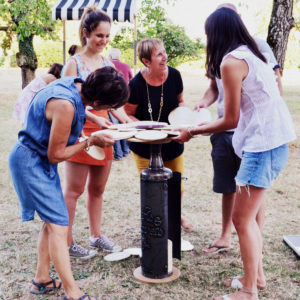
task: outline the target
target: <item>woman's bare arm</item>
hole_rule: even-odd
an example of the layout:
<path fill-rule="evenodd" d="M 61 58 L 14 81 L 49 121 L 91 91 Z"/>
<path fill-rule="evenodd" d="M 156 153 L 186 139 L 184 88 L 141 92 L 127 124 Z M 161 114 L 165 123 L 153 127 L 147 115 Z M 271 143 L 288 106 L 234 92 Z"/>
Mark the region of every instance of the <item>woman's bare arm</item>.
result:
<path fill-rule="evenodd" d="M 49 122 L 51 122 L 51 129 L 50 133 L 48 149 L 47 153 L 49 161 L 52 163 L 58 163 L 68 159 L 84 149 L 89 146 L 96 145 L 102 147 L 106 147 L 110 146 L 114 144 L 114 140 L 107 136 L 93 136 L 89 138 L 89 141 L 86 141 L 69 146 L 66 146 L 70 135 L 71 127 L 74 115 L 74 108 L 71 102 L 67 100 L 63 99 L 55 99 L 48 102 L 46 108 L 46 116 Z"/>
<path fill-rule="evenodd" d="M 129 117 L 130 119 L 134 121 L 138 121 L 138 119 L 134 116 L 138 105 L 136 104 L 126 103 L 124 107 L 124 109 L 126 113 Z"/>
<path fill-rule="evenodd" d="M 221 75 L 223 83 L 224 91 L 224 116 L 216 121 L 201 125 L 189 128 L 181 129 L 181 135 L 173 139 L 179 142 L 185 142 L 189 140 L 193 135 L 202 134 L 211 134 L 217 132 L 228 130 L 236 127 L 239 119 L 240 110 L 240 106 L 241 92 L 242 82 L 248 73 L 248 65 L 244 60 L 240 60 L 235 58 L 229 57 L 224 62 L 221 67 Z"/>

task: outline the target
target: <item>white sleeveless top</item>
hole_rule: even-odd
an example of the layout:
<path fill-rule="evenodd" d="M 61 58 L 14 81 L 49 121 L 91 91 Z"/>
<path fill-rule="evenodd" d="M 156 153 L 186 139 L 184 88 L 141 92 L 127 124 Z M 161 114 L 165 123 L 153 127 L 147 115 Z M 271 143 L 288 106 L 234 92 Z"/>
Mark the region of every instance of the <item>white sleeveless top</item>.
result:
<path fill-rule="evenodd" d="M 237 155 L 242 158 L 242 151 L 253 152 L 261 152 L 271 150 L 296 139 L 293 123 L 287 107 L 279 92 L 274 71 L 270 65 L 265 63 L 252 53 L 247 46 L 243 45 L 224 56 L 223 60 L 230 55 L 238 59 L 243 59 L 248 65 L 249 69 L 247 77 L 243 80 L 242 85 L 240 111 L 240 118 L 232 140 L 234 149 Z"/>

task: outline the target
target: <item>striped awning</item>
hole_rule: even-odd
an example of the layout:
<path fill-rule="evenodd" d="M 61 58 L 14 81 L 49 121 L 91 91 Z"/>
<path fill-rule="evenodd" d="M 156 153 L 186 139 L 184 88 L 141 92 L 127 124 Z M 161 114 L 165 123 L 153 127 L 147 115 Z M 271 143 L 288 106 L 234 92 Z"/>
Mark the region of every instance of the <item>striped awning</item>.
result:
<path fill-rule="evenodd" d="M 123 22 L 127 21 L 133 23 L 136 12 L 136 0 L 59 0 L 52 9 L 52 19 L 55 20 L 59 19 L 64 20 L 79 20 L 83 13 L 85 7 L 95 6 L 100 9 L 104 10 L 111 17 L 113 21 Z"/>

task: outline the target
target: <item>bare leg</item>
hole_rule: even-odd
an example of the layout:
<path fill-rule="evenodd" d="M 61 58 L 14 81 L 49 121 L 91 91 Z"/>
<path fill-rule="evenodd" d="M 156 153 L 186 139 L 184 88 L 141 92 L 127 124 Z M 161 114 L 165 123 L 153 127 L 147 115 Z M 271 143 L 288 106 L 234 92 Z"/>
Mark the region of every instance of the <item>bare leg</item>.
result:
<path fill-rule="evenodd" d="M 63 193 L 64 197 L 67 207 L 69 215 L 68 238 L 67 237 L 68 246 L 70 246 L 73 242 L 72 227 L 75 215 L 77 201 L 80 196 L 84 191 L 86 181 L 88 173 L 89 167 L 88 165 L 65 161 L 65 165 L 64 186 Z"/>
<path fill-rule="evenodd" d="M 188 222 L 187 220 L 182 217 L 181 218 L 181 225 L 184 230 L 188 232 L 190 232 L 194 230 L 194 228 L 193 224 Z M 183 193 L 185 192 L 181 191 L 181 202 L 183 198 Z"/>
<path fill-rule="evenodd" d="M 219 246 L 230 247 L 231 243 L 232 218 L 232 214 L 234 205 L 235 197 L 235 193 L 229 193 L 227 194 L 223 194 L 222 197 L 222 232 L 220 237 L 216 240 L 209 246 L 202 249 L 204 253 L 211 253 L 216 252 L 217 248 L 211 246 Z"/>
<path fill-rule="evenodd" d="M 241 253 L 244 267 L 244 275 L 243 288 L 252 292 L 257 292 L 258 267 L 262 252 L 262 239 L 261 232 L 256 220 L 257 215 L 263 203 L 264 199 L 265 189 L 249 186 L 249 195 L 246 187 L 241 187 L 241 192 L 237 193 L 234 207 L 233 218 L 233 222 L 238 233 Z M 242 290 L 230 295 L 231 300 L 240 299 L 258 299 L 256 294 L 247 294 Z"/>
<path fill-rule="evenodd" d="M 49 253 L 52 260 L 55 268 L 59 275 L 62 281 L 65 291 L 67 297 L 76 299 L 82 296 L 83 292 L 79 289 L 74 279 L 71 268 L 70 260 L 67 243 L 67 238 L 68 226 L 62 226 L 50 223 L 45 223 L 45 230 L 42 232 L 49 236 L 48 237 Z M 46 241 L 46 236 L 41 238 L 41 241 Z"/>
<path fill-rule="evenodd" d="M 256 220 L 261 232 L 261 235 L 263 235 L 263 227 L 265 218 L 266 200 L 267 199 L 264 199 L 262 204 L 256 217 Z M 257 285 L 262 289 L 266 287 L 266 280 L 263 269 L 262 254 L 259 261 L 258 270 L 258 278 Z"/>
<path fill-rule="evenodd" d="M 51 279 L 49 275 L 50 263 L 50 258 L 49 249 L 48 238 L 49 238 L 46 226 L 43 222 L 43 224 L 39 234 L 38 243 L 38 260 L 36 273 L 34 279 L 35 282 L 40 283 L 45 283 L 51 281 Z M 37 286 L 33 285 L 32 288 L 38 290 Z M 53 284 L 51 284 L 46 287 L 53 287 Z M 60 285 L 57 281 L 56 286 Z"/>
<path fill-rule="evenodd" d="M 266 288 L 266 280 L 263 269 L 262 256 L 261 256 L 259 260 L 258 266 L 258 270 L 257 287 L 262 290 Z M 259 228 L 262 236 L 264 222 L 265 216 L 266 200 L 265 198 L 262 202 L 261 206 L 256 216 L 256 221 Z M 228 281 L 226 281 L 225 284 L 227 286 L 231 286 L 232 279 Z M 245 280 L 244 278 L 245 277 L 243 277 L 239 278 L 239 280 L 243 285 Z"/>
<path fill-rule="evenodd" d="M 87 187 L 88 191 L 87 206 L 90 228 L 90 235 L 93 237 L 99 237 L 101 234 L 102 209 L 103 199 L 103 195 L 108 178 L 110 173 L 112 160 L 108 160 L 106 166 L 89 166 L 88 186 Z"/>

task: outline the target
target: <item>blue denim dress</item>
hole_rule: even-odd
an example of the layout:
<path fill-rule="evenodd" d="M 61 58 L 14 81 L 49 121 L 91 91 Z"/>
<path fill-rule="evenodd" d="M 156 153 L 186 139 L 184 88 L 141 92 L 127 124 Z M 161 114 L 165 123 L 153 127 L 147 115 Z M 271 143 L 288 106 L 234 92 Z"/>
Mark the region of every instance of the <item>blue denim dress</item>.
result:
<path fill-rule="evenodd" d="M 59 175 L 57 169 L 57 164 L 51 164 L 48 159 L 47 154 L 49 140 L 51 127 L 51 123 L 46 118 L 45 111 L 47 102 L 52 99 L 65 99 L 71 102 L 74 106 L 75 112 L 67 145 L 71 145 L 75 143 L 81 132 L 86 119 L 85 111 L 80 94 L 75 84 L 76 81 L 82 81 L 73 77 L 65 77 L 51 83 L 45 88 L 37 93 L 33 99 L 28 110 L 24 125 L 18 135 L 18 139 L 11 152 L 9 158 L 9 166 L 13 182 L 20 201 L 22 221 L 28 221 L 34 219 L 35 210 L 42 220 L 59 225 L 67 226 L 69 222 L 68 213 L 62 192 Z"/>

